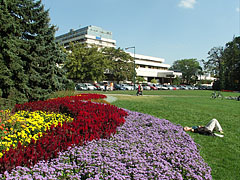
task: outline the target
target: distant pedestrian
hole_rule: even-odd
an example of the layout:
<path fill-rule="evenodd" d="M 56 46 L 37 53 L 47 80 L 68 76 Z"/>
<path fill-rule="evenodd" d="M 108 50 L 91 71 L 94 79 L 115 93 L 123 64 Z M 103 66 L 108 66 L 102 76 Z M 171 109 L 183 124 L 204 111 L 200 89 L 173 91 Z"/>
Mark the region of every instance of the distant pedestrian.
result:
<path fill-rule="evenodd" d="M 139 95 L 143 95 L 142 90 L 143 92 L 143 89 L 141 85 L 139 84 L 138 83 L 137 94 L 136 93 L 137 97 Z"/>
<path fill-rule="evenodd" d="M 110 90 L 113 91 L 113 82 L 111 82 L 110 85 Z"/>
<path fill-rule="evenodd" d="M 104 88 L 106 92 L 107 90 L 107 88 L 108 84 L 106 83 L 104 83 Z"/>

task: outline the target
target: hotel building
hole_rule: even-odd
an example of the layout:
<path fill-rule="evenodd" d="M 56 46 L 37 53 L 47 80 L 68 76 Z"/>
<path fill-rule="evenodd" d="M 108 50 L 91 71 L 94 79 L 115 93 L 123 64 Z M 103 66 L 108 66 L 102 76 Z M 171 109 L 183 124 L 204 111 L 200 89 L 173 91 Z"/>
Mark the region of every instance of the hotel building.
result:
<path fill-rule="evenodd" d="M 169 70 L 170 65 L 164 63 L 165 60 L 162 58 L 143 55 L 137 54 L 129 53 L 131 56 L 135 58 L 136 76 L 138 76 L 142 77 L 148 82 L 155 78 L 157 80 L 162 84 L 167 83 L 171 83 L 173 79 L 177 77 L 182 75 L 182 73 L 176 72 Z M 112 36 L 112 32 L 104 30 L 102 28 L 94 26 L 89 26 L 75 30 L 71 29 L 69 32 L 62 35 L 56 37 L 56 41 L 65 47 L 67 47 L 68 46 L 70 42 L 77 42 L 89 44 L 89 45 L 94 44 L 101 47 L 112 47 L 116 48 L 116 40 L 113 40 Z"/>

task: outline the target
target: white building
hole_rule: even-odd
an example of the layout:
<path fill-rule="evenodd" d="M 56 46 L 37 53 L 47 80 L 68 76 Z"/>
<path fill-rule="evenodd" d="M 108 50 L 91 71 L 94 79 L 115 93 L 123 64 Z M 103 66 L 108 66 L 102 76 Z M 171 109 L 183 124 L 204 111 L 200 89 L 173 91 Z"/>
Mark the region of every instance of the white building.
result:
<path fill-rule="evenodd" d="M 89 26 L 75 30 L 71 29 L 69 32 L 62 35 L 56 37 L 56 42 L 57 42 L 66 47 L 68 46 L 70 42 L 76 42 L 90 44 L 90 45 L 93 44 L 97 45 L 101 47 L 116 47 L 116 41 L 112 39 L 112 32 L 104 30 L 102 28 L 94 26 Z"/>
<path fill-rule="evenodd" d="M 135 56 L 136 75 L 137 76 L 143 77 L 146 81 L 150 82 L 153 79 L 160 81 L 158 82 L 163 84 L 166 83 L 171 83 L 174 78 L 182 76 L 182 73 L 178 72 L 175 72 L 167 69 L 171 68 L 170 67 L 170 65 L 164 63 L 165 60 L 162 58 L 155 57 L 137 54 L 129 53 L 134 59 Z"/>
<path fill-rule="evenodd" d="M 66 47 L 68 46 L 70 42 L 76 42 L 85 43 L 90 45 L 93 44 L 97 45 L 101 47 L 112 47 L 116 48 L 116 40 L 112 40 L 112 32 L 104 30 L 102 28 L 94 26 L 89 26 L 75 30 L 71 29 L 69 32 L 62 35 L 56 37 L 56 42 L 57 42 Z M 170 66 L 171 65 L 165 64 L 163 63 L 165 59 L 161 58 L 155 57 L 137 54 L 135 54 L 136 76 L 138 76 L 143 77 L 146 81 L 150 82 L 154 78 L 160 82 L 158 83 L 171 83 L 173 79 L 177 76 L 181 76 L 183 74 L 172 71 L 168 70 Z M 130 53 L 129 54 L 134 58 L 134 54 Z"/>

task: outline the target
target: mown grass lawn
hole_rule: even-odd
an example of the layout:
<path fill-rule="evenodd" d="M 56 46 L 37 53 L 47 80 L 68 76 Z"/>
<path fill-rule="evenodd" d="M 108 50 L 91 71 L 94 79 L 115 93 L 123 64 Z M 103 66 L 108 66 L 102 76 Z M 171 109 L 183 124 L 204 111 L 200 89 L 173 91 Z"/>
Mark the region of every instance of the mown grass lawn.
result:
<path fill-rule="evenodd" d="M 100 93 L 110 94 L 118 99 L 111 104 L 134 111 L 136 111 L 156 116 L 157 117 L 167 119 L 173 123 L 183 125 L 181 126 L 204 125 L 214 118 L 218 119 L 224 130 L 224 138 L 206 136 L 192 133 L 189 133 L 196 143 L 200 145 L 200 154 L 210 166 L 212 169 L 212 175 L 214 180 L 236 180 L 240 179 L 240 101 L 222 99 L 210 99 L 211 91 L 197 91 L 199 90 L 191 91 L 182 90 L 178 91 L 144 91 L 144 96 L 136 96 L 136 91 L 126 91 L 102 92 Z M 239 96 L 240 93 L 234 93 L 224 92 L 223 96 Z"/>

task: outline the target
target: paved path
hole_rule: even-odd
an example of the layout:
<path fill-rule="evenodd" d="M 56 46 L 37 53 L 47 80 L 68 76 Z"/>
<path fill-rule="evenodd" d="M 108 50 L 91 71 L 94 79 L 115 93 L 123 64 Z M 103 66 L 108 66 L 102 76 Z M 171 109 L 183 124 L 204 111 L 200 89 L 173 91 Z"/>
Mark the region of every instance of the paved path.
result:
<path fill-rule="evenodd" d="M 111 103 L 117 100 L 117 98 L 112 96 L 112 95 L 105 94 L 107 97 L 105 100 L 110 103 Z"/>
<path fill-rule="evenodd" d="M 110 103 L 111 103 L 117 100 L 117 97 L 114 96 L 134 96 L 138 97 L 136 95 L 122 94 L 114 94 L 108 95 L 110 94 L 103 94 L 107 96 L 107 98 L 105 100 Z M 139 97 L 148 96 L 155 97 L 153 96 L 158 97 L 203 97 L 201 96 L 184 96 L 170 95 L 144 95 Z"/>

